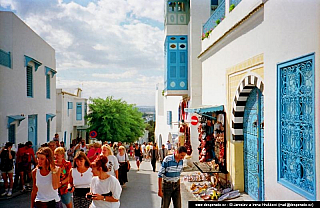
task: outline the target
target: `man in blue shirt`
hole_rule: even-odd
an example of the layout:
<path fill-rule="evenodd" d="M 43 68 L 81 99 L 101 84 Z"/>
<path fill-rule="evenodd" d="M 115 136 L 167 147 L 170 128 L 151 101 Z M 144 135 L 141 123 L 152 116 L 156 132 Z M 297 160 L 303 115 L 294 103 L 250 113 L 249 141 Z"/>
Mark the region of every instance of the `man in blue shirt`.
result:
<path fill-rule="evenodd" d="M 181 204 L 180 183 L 180 175 L 182 171 L 183 167 L 183 158 L 187 155 L 187 151 L 186 147 L 182 146 L 180 146 L 175 152 L 173 155 L 166 156 L 163 161 L 160 169 L 158 173 L 158 196 L 162 197 L 161 207 L 164 208 L 168 208 L 170 204 L 172 197 L 174 208 L 181 208 Z"/>

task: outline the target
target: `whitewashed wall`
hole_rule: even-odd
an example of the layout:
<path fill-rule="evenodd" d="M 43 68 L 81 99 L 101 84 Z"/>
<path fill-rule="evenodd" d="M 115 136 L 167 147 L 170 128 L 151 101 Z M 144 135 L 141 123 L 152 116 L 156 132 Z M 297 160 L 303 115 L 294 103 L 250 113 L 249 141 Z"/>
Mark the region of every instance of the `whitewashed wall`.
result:
<path fill-rule="evenodd" d="M 277 140 L 276 113 L 277 109 L 276 100 L 276 77 L 277 64 L 292 59 L 315 52 L 316 104 L 316 127 L 320 127 L 320 112 L 318 107 L 320 103 L 320 60 L 319 56 L 320 48 L 320 2 L 316 0 L 305 1 L 275 0 L 263 1 L 261 0 L 242 0 L 238 6 L 229 14 L 226 17 L 203 43 L 202 51 L 206 50 L 213 42 L 217 40 L 240 19 L 248 11 L 263 2 L 265 6 L 240 26 L 215 44 L 201 59 L 203 61 L 202 70 L 202 103 L 205 105 L 227 105 L 226 69 L 255 56 L 259 54 L 264 54 L 264 103 L 265 109 L 264 113 L 265 123 L 264 135 L 265 169 L 265 200 L 306 200 L 305 198 L 281 185 L 277 181 Z M 319 128 L 316 128 L 316 140 L 317 170 L 317 198 L 319 201 L 320 195 L 320 148 L 319 142 L 320 136 Z"/>
<path fill-rule="evenodd" d="M 23 114 L 26 117 L 16 129 L 16 143 L 25 143 L 28 139 L 28 115 L 38 114 L 38 125 L 37 136 L 38 144 L 46 143 L 47 137 L 46 114 L 50 113 L 55 114 L 56 110 L 55 94 L 56 84 L 56 74 L 50 81 L 51 92 L 50 99 L 46 99 L 46 85 L 45 66 L 55 70 L 56 68 L 55 52 L 53 48 L 41 38 L 30 28 L 12 12 L 0 12 L 0 49 L 11 53 L 12 65 L 12 69 L 0 65 L 0 139 L 1 143 L 6 142 L 8 138 L 8 131 L 7 127 L 8 115 L 19 115 Z M 25 59 L 24 55 L 32 57 L 43 64 L 37 70 L 33 69 L 33 98 L 28 98 L 26 94 L 26 74 Z M 56 119 L 52 118 L 50 135 L 53 137 L 56 129 Z M 30 61 L 29 65 L 34 65 Z"/>

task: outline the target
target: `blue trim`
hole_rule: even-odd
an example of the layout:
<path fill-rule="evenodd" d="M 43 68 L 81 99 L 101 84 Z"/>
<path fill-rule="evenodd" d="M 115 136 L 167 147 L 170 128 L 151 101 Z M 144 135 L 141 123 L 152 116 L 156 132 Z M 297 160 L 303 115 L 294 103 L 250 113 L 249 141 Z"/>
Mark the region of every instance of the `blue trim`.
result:
<path fill-rule="evenodd" d="M 45 75 L 47 75 L 50 71 L 53 79 L 54 75 L 58 72 L 57 71 L 46 66 L 45 67 Z"/>
<path fill-rule="evenodd" d="M 48 113 L 50 114 L 46 114 L 46 120 L 47 122 L 50 118 L 52 122 L 52 119 L 57 115 L 54 114 Z"/>
<path fill-rule="evenodd" d="M 24 55 L 25 57 L 25 67 L 27 67 L 29 62 L 33 62 L 35 66 L 35 71 L 37 71 L 39 66 L 43 65 L 42 64 L 42 63 L 28 56 Z"/>
<path fill-rule="evenodd" d="M 25 119 L 25 117 L 20 115 L 14 115 L 10 116 L 6 116 L 8 117 L 8 121 L 7 126 L 9 128 L 12 122 L 13 123 L 14 121 L 18 121 L 18 126 L 19 126 L 21 121 Z"/>
<path fill-rule="evenodd" d="M 315 161 L 316 154 L 315 149 L 316 151 L 315 141 L 316 143 L 315 124 L 315 113 L 314 115 L 315 109 L 315 52 L 307 55 L 303 56 L 281 63 L 277 64 L 277 164 L 277 178 L 278 182 L 293 191 L 309 200 L 316 200 L 317 193 L 316 182 L 317 177 L 316 170 L 316 159 Z M 281 72 L 282 68 L 288 66 L 296 64 L 303 62 L 308 60 L 312 60 L 312 82 L 313 80 L 311 91 L 312 89 L 312 102 L 311 106 L 313 114 L 311 119 L 313 119 L 312 124 L 313 125 L 312 130 L 313 143 L 312 152 L 314 158 L 313 163 L 313 178 L 314 176 L 313 184 L 311 183 L 313 186 L 314 193 L 311 193 L 297 185 L 292 183 L 289 181 L 281 178 L 281 170 L 282 164 L 281 143 L 282 132 L 281 123 L 281 114 L 282 110 L 281 103 L 281 91 L 282 89 L 280 85 L 281 81 Z"/>

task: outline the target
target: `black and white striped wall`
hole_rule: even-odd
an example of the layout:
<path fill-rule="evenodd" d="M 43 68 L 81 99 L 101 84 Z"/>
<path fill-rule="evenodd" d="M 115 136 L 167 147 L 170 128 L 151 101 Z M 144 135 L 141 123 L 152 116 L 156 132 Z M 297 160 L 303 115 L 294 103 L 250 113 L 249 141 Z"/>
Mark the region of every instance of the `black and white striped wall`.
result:
<path fill-rule="evenodd" d="M 232 114 L 232 136 L 233 140 L 240 140 L 240 141 L 244 139 L 243 134 L 243 121 L 244 111 L 247 99 L 251 91 L 254 87 L 257 87 L 263 94 L 264 86 L 263 81 L 259 77 L 252 75 L 248 75 L 250 76 L 245 77 L 242 81 L 237 89 L 233 103 Z"/>

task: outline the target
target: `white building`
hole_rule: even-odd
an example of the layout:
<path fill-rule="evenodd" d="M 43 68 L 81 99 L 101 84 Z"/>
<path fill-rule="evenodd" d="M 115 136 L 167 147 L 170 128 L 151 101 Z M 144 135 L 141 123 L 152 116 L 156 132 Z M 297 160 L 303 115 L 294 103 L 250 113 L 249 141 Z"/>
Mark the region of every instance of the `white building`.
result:
<path fill-rule="evenodd" d="M 170 141 L 170 143 L 174 143 L 175 139 L 178 134 L 179 130 L 178 125 L 178 109 L 179 103 L 182 98 L 182 96 L 164 96 L 163 93 L 163 85 L 164 84 L 161 83 L 157 84 L 156 93 L 156 107 L 155 105 L 156 111 L 155 134 L 155 141 L 158 145 L 160 148 L 162 144 L 166 144 L 167 141 Z"/>
<path fill-rule="evenodd" d="M 12 12 L 0 12 L 0 94 L 0 142 L 3 143 L 10 141 L 16 144 L 30 141 L 34 144 L 34 148 L 46 142 L 48 138 L 52 138 L 55 132 L 56 126 L 55 116 L 56 112 L 56 96 L 55 92 L 56 88 L 56 70 L 55 50 L 39 36 Z"/>
<path fill-rule="evenodd" d="M 170 96 L 190 96 L 189 112 L 201 112 L 204 106 L 217 106 L 216 109 L 222 109 L 226 117 L 224 128 L 226 145 L 225 149 L 227 174 L 234 188 L 247 193 L 255 200 L 320 200 L 320 129 L 320 115 L 319 111 L 320 99 L 320 58 L 320 1 L 316 0 L 305 1 L 279 0 L 210 0 L 199 1 L 167 0 L 165 4 L 165 30 L 166 36 L 165 53 L 166 61 L 165 68 L 164 97 L 161 97 L 162 88 L 157 89 L 156 110 L 157 121 L 156 137 L 167 133 L 169 128 L 166 124 L 165 108 L 166 104 L 175 110 L 179 104 L 165 100 Z M 176 40 L 181 35 L 188 37 L 188 89 L 174 90 L 178 86 L 183 87 L 177 69 L 182 64 L 176 62 L 176 57 L 181 58 L 180 42 Z M 191 143 L 198 140 L 194 127 L 191 127 Z M 187 26 L 183 16 L 186 10 Z M 192 144 L 194 153 L 197 146 Z M 198 16 L 197 22 L 191 21 Z M 197 43 L 201 45 L 199 50 Z"/>
<path fill-rule="evenodd" d="M 87 114 L 87 99 L 81 97 L 82 90 L 79 88 L 74 90 L 66 89 L 56 89 L 56 95 L 57 99 L 56 100 L 56 115 L 57 126 L 56 131 L 59 135 L 60 141 L 64 141 L 65 147 L 69 148 L 70 143 L 72 143 L 72 140 L 82 137 L 85 140 L 87 135 L 85 130 L 87 129 L 85 117 Z"/>
<path fill-rule="evenodd" d="M 319 106 L 320 86 L 320 1 L 316 0 L 305 1 L 277 0 L 223 0 L 203 28 L 203 33 L 208 33 L 202 42 L 202 50 L 198 57 L 202 63 L 202 105 L 224 105 L 227 118 L 227 164 L 232 183 L 236 189 L 247 192 L 254 200 L 320 200 L 320 134 L 319 130 L 320 122 Z"/>
<path fill-rule="evenodd" d="M 201 30 L 202 24 L 210 17 L 210 0 L 166 0 L 164 5 L 165 9 L 165 77 L 164 84 L 158 84 L 156 92 L 156 121 L 155 138 L 165 144 L 168 140 L 172 143 L 177 143 L 180 134 L 179 129 L 182 123 L 187 124 L 190 128 L 190 138 L 193 151 L 192 156 L 193 160 L 198 160 L 198 154 L 197 150 L 198 145 L 197 138 L 197 126 L 190 126 L 190 116 L 186 117 L 183 123 L 179 111 L 179 106 L 183 99 L 188 100 L 188 108 L 193 108 L 201 106 L 202 102 L 202 69 L 201 61 L 197 58 L 201 51 Z"/>

